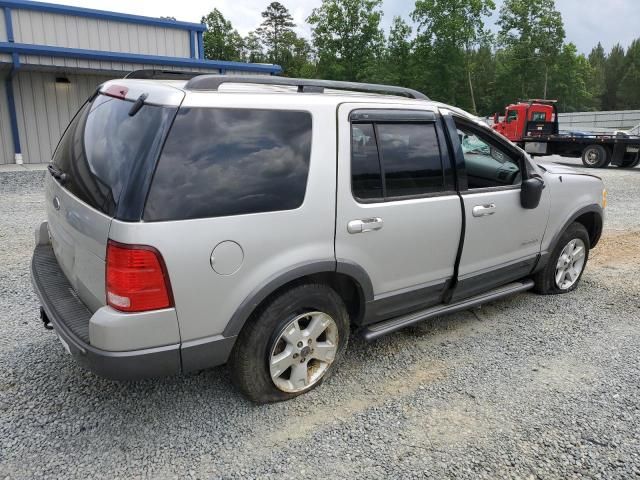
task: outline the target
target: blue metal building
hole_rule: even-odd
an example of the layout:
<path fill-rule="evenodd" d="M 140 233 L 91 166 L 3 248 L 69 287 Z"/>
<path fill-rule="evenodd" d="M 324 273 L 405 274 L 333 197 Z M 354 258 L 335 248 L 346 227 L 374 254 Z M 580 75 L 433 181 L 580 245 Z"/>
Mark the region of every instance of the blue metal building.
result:
<path fill-rule="evenodd" d="M 271 74 L 280 72 L 280 67 L 272 65 L 206 60 L 203 53 L 203 37 L 205 25 L 23 0 L 0 0 L 0 164 L 48 162 L 64 129 L 76 111 L 95 89 L 97 85 L 109 79 L 122 77 L 132 70 L 150 68 L 226 74 Z"/>

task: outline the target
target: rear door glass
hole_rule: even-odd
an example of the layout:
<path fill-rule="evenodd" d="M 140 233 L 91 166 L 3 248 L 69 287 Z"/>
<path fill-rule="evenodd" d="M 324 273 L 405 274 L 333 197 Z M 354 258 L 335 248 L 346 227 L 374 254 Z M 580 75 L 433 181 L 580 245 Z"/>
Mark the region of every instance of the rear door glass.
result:
<path fill-rule="evenodd" d="M 378 124 L 379 143 L 383 161 L 385 180 L 385 191 L 387 197 L 397 197 L 417 195 L 445 191 L 445 178 L 436 131 L 433 123 L 412 124 L 395 124 Z"/>
<path fill-rule="evenodd" d="M 178 113 L 163 150 L 151 186 L 144 214 L 144 221 L 156 221 L 215 217 L 295 209 L 301 205 L 305 195 L 311 150 L 312 120 L 310 113 L 298 111 L 216 108 L 182 108 Z"/>
<path fill-rule="evenodd" d="M 133 116 L 129 115 L 133 102 L 123 100 L 104 95 L 98 95 L 92 102 L 85 104 L 73 120 L 64 134 L 54 154 L 53 162 L 66 176 L 64 187 L 84 202 L 110 216 L 115 216 L 120 196 L 137 166 L 147 163 L 147 158 L 157 156 L 163 138 L 175 112 L 175 108 L 145 105 Z"/>

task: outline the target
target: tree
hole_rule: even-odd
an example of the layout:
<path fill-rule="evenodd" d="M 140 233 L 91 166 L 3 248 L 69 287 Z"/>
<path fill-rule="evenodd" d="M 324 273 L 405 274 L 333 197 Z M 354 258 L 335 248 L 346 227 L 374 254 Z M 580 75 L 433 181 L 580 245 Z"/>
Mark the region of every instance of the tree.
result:
<path fill-rule="evenodd" d="M 516 78 L 521 88 L 521 93 L 524 98 L 529 98 L 537 92 L 546 98 L 548 86 L 550 69 L 561 50 L 565 36 L 563 22 L 560 14 L 555 8 L 555 0 L 505 0 L 500 11 L 499 19 L 497 23 L 500 27 L 498 39 L 501 46 L 510 50 L 512 63 L 508 72 L 512 82 Z"/>
<path fill-rule="evenodd" d="M 612 49 L 607 58 L 605 72 L 605 92 L 603 98 L 603 103 L 602 108 L 605 110 L 614 110 L 618 109 L 618 89 L 625 72 L 626 63 L 624 50 L 620 44 L 616 44 Z"/>
<path fill-rule="evenodd" d="M 588 89 L 589 81 L 593 74 L 593 70 L 589 62 L 585 56 L 577 53 L 577 48 L 572 42 L 564 45 L 552 68 L 552 75 L 554 80 L 550 85 L 550 92 L 553 97 L 558 99 L 558 109 L 563 112 L 571 112 L 589 110 L 593 103 L 593 93 Z"/>
<path fill-rule="evenodd" d="M 592 107 L 597 110 L 602 108 L 603 102 L 603 96 L 605 92 L 605 83 L 606 55 L 604 49 L 600 41 L 591 51 L 588 57 L 588 60 L 591 66 L 592 72 L 588 82 L 588 87 L 593 99 L 593 103 Z"/>
<path fill-rule="evenodd" d="M 640 39 L 636 39 L 631 44 L 627 51 L 625 61 L 626 64 L 625 73 L 620 82 L 617 94 L 619 108 L 626 109 L 640 109 Z"/>
<path fill-rule="evenodd" d="M 281 64 L 282 60 L 283 50 L 286 50 L 295 36 L 292 28 L 295 27 L 292 16 L 286 7 L 276 0 L 268 5 L 267 9 L 262 12 L 263 22 L 256 31 L 267 51 L 267 56 L 270 63 Z"/>
<path fill-rule="evenodd" d="M 254 63 L 263 63 L 268 62 L 260 39 L 256 32 L 253 31 L 248 33 L 246 37 L 243 40 L 243 50 L 242 57 L 245 62 Z"/>
<path fill-rule="evenodd" d="M 410 86 L 413 81 L 413 43 L 410 38 L 411 37 L 412 29 L 400 16 L 394 17 L 380 67 L 380 82 L 403 86 Z"/>
<path fill-rule="evenodd" d="M 311 45 L 306 39 L 298 37 L 295 33 L 291 32 L 285 40 L 284 45 L 288 48 L 283 53 L 283 60 L 284 74 L 293 77 L 309 78 L 314 76 L 315 72 L 315 66 L 312 61 L 313 54 Z"/>
<path fill-rule="evenodd" d="M 243 41 L 241 36 L 232 26 L 231 22 L 226 20 L 220 11 L 216 7 L 215 9 L 202 19 L 202 23 L 206 24 L 207 28 L 203 36 L 204 50 L 205 58 L 220 60 L 238 61 L 242 60 Z"/>
<path fill-rule="evenodd" d="M 469 62 L 469 57 L 472 49 L 486 34 L 484 27 L 483 17 L 488 16 L 495 7 L 493 0 L 417 0 L 411 17 L 418 25 L 419 34 L 417 41 L 430 47 L 423 50 L 429 52 L 435 62 L 430 62 L 432 67 L 436 67 L 438 71 L 437 84 L 433 85 L 433 94 L 445 100 L 456 103 L 460 86 L 460 79 L 465 77 L 468 84 L 468 90 L 472 111 L 477 111 L 473 88 L 471 66 Z"/>
<path fill-rule="evenodd" d="M 496 62 L 491 43 L 487 41 L 474 50 L 469 55 L 469 61 L 474 82 L 474 89 L 476 101 L 476 108 L 479 115 L 487 116 L 503 109 L 504 105 L 497 104 L 496 99 L 495 77 L 496 75 Z"/>
<path fill-rule="evenodd" d="M 381 0 L 323 0 L 321 6 L 313 10 L 307 21 L 312 27 L 312 39 L 317 53 L 318 63 L 318 72 L 320 76 L 340 80 L 361 81 L 372 77 L 372 68 L 382 52 L 384 39 L 380 24 L 382 13 L 380 9 Z"/>

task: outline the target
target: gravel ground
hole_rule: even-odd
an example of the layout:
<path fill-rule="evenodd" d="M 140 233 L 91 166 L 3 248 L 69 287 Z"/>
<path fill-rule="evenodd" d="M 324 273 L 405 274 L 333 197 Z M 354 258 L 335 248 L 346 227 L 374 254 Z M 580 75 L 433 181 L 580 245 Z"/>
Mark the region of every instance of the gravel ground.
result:
<path fill-rule="evenodd" d="M 319 475 L 328 478 L 640 478 L 640 178 L 640 168 L 631 171 L 612 168 L 600 171 L 610 193 L 606 233 L 591 258 L 580 289 L 569 295 L 544 297 L 526 293 L 392 335 L 370 345 L 354 339 L 339 373 L 319 389 L 288 403 L 258 407 L 248 403 L 232 387 L 224 367 L 189 376 L 132 383 L 114 383 L 85 372 L 68 358 L 53 333 L 44 330 L 37 319 L 38 303 L 30 285 L 28 268 L 33 242 L 32 229 L 44 217 L 41 186 L 44 173 L 0 173 L 0 470 L 0 478 L 129 478 L 133 477 L 256 478 L 296 478 Z"/>

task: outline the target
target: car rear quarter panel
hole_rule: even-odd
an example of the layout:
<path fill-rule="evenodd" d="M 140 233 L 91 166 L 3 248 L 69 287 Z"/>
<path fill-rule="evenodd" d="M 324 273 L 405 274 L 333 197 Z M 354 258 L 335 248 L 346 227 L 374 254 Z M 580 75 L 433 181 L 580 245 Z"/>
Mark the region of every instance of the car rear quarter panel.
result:
<path fill-rule="evenodd" d="M 110 238 L 123 243 L 150 245 L 158 249 L 164 258 L 171 282 L 182 342 L 220 334 L 243 301 L 260 285 L 266 284 L 274 275 L 294 266 L 317 261 L 334 262 L 336 151 L 335 106 L 287 106 L 271 107 L 311 111 L 312 117 L 312 147 L 306 193 L 302 206 L 294 210 L 179 221 L 130 223 L 113 220 L 110 232 Z M 238 271 L 228 276 L 215 273 L 211 265 L 212 250 L 220 243 L 229 240 L 241 245 L 244 258 Z"/>

